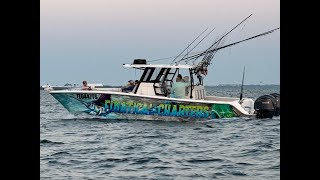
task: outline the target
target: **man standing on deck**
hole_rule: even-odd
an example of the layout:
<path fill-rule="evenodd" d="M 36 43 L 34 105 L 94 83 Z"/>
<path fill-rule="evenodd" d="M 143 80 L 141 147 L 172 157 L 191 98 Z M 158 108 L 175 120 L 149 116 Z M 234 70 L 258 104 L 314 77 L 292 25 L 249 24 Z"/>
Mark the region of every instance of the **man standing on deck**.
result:
<path fill-rule="evenodd" d="M 183 82 L 182 77 L 181 73 L 180 75 L 179 73 L 176 79 L 176 83 L 172 86 L 171 91 L 172 93 L 170 97 L 175 98 L 183 98 L 181 99 L 185 98 L 186 94 L 186 88 L 190 86 L 190 84 L 185 82 Z"/>

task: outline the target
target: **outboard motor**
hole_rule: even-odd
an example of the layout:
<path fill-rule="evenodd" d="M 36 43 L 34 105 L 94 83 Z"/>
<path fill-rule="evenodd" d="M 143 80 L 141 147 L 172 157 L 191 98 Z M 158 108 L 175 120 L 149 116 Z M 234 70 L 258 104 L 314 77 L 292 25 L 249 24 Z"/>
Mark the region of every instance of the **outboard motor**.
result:
<path fill-rule="evenodd" d="M 255 110 L 254 109 L 254 101 L 251 99 L 242 99 L 240 102 L 241 106 L 250 114 L 253 114 Z"/>
<path fill-rule="evenodd" d="M 254 108 L 256 111 L 256 117 L 259 118 L 271 118 L 275 115 L 276 109 L 276 100 L 274 96 L 270 95 L 264 95 L 255 100 L 254 104 Z"/>
<path fill-rule="evenodd" d="M 274 116 L 279 116 L 280 114 L 280 94 L 278 93 L 271 93 L 273 94 L 269 94 L 275 97 L 276 101 L 276 110 Z"/>

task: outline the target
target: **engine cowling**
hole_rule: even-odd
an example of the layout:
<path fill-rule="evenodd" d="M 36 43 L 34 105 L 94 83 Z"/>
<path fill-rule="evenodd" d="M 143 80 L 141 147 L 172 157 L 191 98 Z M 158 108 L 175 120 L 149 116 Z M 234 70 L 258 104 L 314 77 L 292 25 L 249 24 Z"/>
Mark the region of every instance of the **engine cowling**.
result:
<path fill-rule="evenodd" d="M 277 102 L 275 97 L 271 95 L 263 95 L 256 99 L 254 103 L 254 108 L 256 112 L 256 117 L 259 118 L 271 118 L 275 115 L 276 109 L 276 104 Z"/>
<path fill-rule="evenodd" d="M 271 93 L 273 94 L 269 94 L 275 97 L 276 101 L 276 108 L 274 116 L 279 116 L 280 114 L 280 94 L 278 93 Z"/>

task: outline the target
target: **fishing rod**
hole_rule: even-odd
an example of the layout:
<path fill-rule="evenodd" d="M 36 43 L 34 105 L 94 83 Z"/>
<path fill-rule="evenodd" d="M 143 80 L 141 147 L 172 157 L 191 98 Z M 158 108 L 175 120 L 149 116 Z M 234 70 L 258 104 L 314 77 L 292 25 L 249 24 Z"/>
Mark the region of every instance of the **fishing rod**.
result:
<path fill-rule="evenodd" d="M 190 53 L 193 49 L 205 39 L 215 28 L 214 29 L 210 31 L 207 35 L 198 42 L 188 53 L 184 54 L 180 53 L 178 56 L 174 56 L 170 57 L 157 59 L 151 60 L 149 62 L 161 61 L 162 60 L 170 59 L 175 57 L 175 58 L 172 62 L 173 64 L 173 61 L 177 58 L 181 56 L 184 56 L 181 58 L 183 58 L 189 54 L 193 55 L 195 54 L 197 54 L 204 51 L 197 52 L 191 53 Z M 184 52 L 188 47 L 183 51 L 181 52 Z M 189 47 L 191 45 L 190 43 Z"/>
<path fill-rule="evenodd" d="M 199 71 L 202 71 L 200 70 L 205 68 L 203 67 L 208 67 L 211 63 L 211 61 L 215 55 L 217 51 L 212 51 L 210 50 L 216 49 L 220 47 L 221 47 L 225 40 L 225 37 L 235 29 L 241 24 L 247 20 L 253 14 L 251 14 L 243 20 L 238 24 L 230 30 L 220 38 L 214 42 L 211 46 L 204 51 L 202 55 L 200 52 L 201 55 L 196 57 L 196 58 L 191 58 L 189 57 L 184 59 L 190 59 L 185 61 L 187 62 L 193 60 L 194 60 L 193 63 L 200 57 L 203 55 L 204 55 L 203 59 L 202 60 L 197 66 L 194 70 L 193 74 L 198 74 Z M 183 60 L 184 58 L 180 59 Z"/>
<path fill-rule="evenodd" d="M 152 62 L 164 60 L 168 59 L 175 58 L 172 62 L 172 64 L 174 60 L 181 56 L 183 56 L 183 58 L 189 54 L 194 55 L 192 54 L 197 54 L 201 52 L 204 52 L 202 51 L 198 52 L 190 53 L 195 47 L 209 35 L 215 28 L 209 32 L 205 37 L 200 40 L 200 42 L 199 42 L 195 45 L 196 46 L 192 48 L 188 53 L 184 54 L 181 54 L 195 41 L 201 34 L 190 44 L 189 45 L 188 47 L 181 52 L 178 56 L 174 56 L 163 58 L 151 60 L 148 62 Z"/>
<path fill-rule="evenodd" d="M 208 53 L 209 53 L 220 50 L 220 49 L 224 49 L 224 48 L 232 46 L 242 42 L 262 36 L 269 34 L 281 28 L 277 28 L 272 30 L 256 35 L 246 39 L 235 42 L 221 47 L 216 48 L 206 51 L 203 52 L 189 57 L 188 58 L 184 58 L 183 60 L 190 59 L 196 59 Z"/>
<path fill-rule="evenodd" d="M 209 28 L 206 28 L 203 32 L 194 39 L 183 51 L 177 56 L 176 55 L 176 59 L 175 57 L 172 62 L 171 63 L 171 64 L 185 51 L 195 40 L 196 42 L 196 38 L 197 39 Z"/>
<path fill-rule="evenodd" d="M 190 50 L 190 52 L 202 42 L 210 33 L 211 35 L 211 32 L 216 28 L 213 29 L 204 37 Z M 184 55 L 181 59 L 182 59 L 190 53 L 188 51 L 188 53 Z M 179 60 L 177 63 L 180 62 Z"/>
<path fill-rule="evenodd" d="M 240 98 L 240 102 L 242 100 L 243 92 L 244 79 L 245 71 L 245 67 L 244 65 L 243 74 L 241 87 Z"/>
<path fill-rule="evenodd" d="M 211 62 L 211 61 L 216 53 L 218 52 L 216 51 L 212 51 L 214 52 L 208 53 L 203 57 L 202 61 L 198 64 L 197 68 L 199 69 L 197 70 L 201 69 L 201 66 L 203 69 L 204 65 L 206 67 L 208 67 L 208 66 Z M 225 39 L 223 39 L 219 41 L 214 48 L 211 49 L 215 49 L 222 46 L 224 43 Z M 196 61 L 196 60 L 197 59 L 193 60 Z"/>
<path fill-rule="evenodd" d="M 252 16 L 252 14 L 251 14 L 248 16 L 233 28 L 228 32 L 224 35 L 218 40 L 211 45 L 208 49 L 203 52 L 203 54 L 206 54 L 207 52 L 208 51 L 216 44 L 219 42 L 230 33 L 235 29 L 241 24 L 247 20 L 248 18 Z M 183 58 L 179 61 L 177 62 L 179 62 L 185 59 Z"/>
<path fill-rule="evenodd" d="M 215 45 L 218 42 L 231 32 L 236 28 L 250 17 L 253 15 L 251 14 L 248 16 L 237 25 L 228 32 L 218 40 L 215 41 L 208 49 L 203 52 L 205 52 Z M 207 28 L 199 35 L 198 36 L 198 37 L 189 44 L 178 56 L 175 56 L 175 57 L 171 63 L 171 64 L 174 63 L 174 62 L 189 46 L 205 32 L 208 28 Z M 163 60 L 172 58 L 174 57 L 169 57 L 167 58 L 163 58 L 150 61 L 150 62 Z M 175 63 L 177 63 L 185 59 L 185 56 L 189 54 L 188 53 L 184 55 L 183 56 L 180 60 Z M 213 30 L 209 32 L 209 34 L 208 34 L 199 42 L 198 43 L 192 50 L 205 38 L 210 34 L 214 29 Z M 194 54 L 193 52 L 192 54 Z"/>
<path fill-rule="evenodd" d="M 164 58 L 154 59 L 147 62 L 152 62 L 165 60 L 174 58 L 177 56 L 173 56 Z M 193 55 L 203 52 L 204 51 L 197 51 L 199 52 L 190 53 L 188 54 Z M 179 55 L 182 56 L 187 55 L 185 54 L 181 54 L 183 55 Z"/>
<path fill-rule="evenodd" d="M 260 36 L 266 35 L 275 31 L 281 28 L 277 28 L 272 30 L 271 30 L 257 35 L 240 41 L 233 43 L 227 45 L 222 47 L 214 48 L 206 52 L 206 51 L 197 52 L 191 53 L 189 53 L 194 55 L 192 56 L 190 56 L 186 58 L 181 59 L 184 60 L 188 61 L 196 59 L 206 54 L 206 53 L 210 53 L 210 52 L 219 50 L 230 46 L 235 45 L 242 42 L 255 38 L 259 37 Z M 170 57 L 158 59 L 151 60 L 150 62 L 157 61 L 159 61 L 173 58 L 174 57 L 176 56 L 171 56 L 173 57 Z M 184 56 L 185 54 L 181 55 L 179 56 Z"/>

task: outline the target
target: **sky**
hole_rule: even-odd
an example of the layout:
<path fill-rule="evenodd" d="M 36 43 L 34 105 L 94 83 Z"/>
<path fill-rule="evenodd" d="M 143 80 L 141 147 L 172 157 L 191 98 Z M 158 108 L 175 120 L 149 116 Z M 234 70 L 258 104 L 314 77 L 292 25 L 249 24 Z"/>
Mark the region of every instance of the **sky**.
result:
<path fill-rule="evenodd" d="M 125 85 L 129 79 L 138 79 L 141 74 L 139 70 L 122 68 L 123 63 L 132 63 L 134 59 L 145 59 L 149 61 L 164 58 L 178 56 L 203 30 L 208 29 L 198 40 L 205 36 L 210 30 L 214 29 L 212 33 L 197 46 L 192 52 L 199 52 L 208 48 L 213 42 L 231 29 L 252 13 L 252 16 L 226 37 L 225 44 L 234 42 L 280 27 L 280 0 L 135 0 L 40 0 L 40 84 L 63 85 L 67 83 L 81 84 L 84 79 L 91 83 L 101 83 L 107 85 Z M 242 80 L 243 67 L 246 67 L 244 84 L 280 84 L 280 30 L 270 34 L 253 39 L 219 51 L 212 60 L 212 64 L 208 68 L 208 74 L 203 82 L 207 85 L 230 84 L 240 84 Z M 152 63 L 165 64 L 171 63 L 173 58 L 160 61 L 156 61 Z M 195 46 L 197 41 L 189 47 Z"/>

